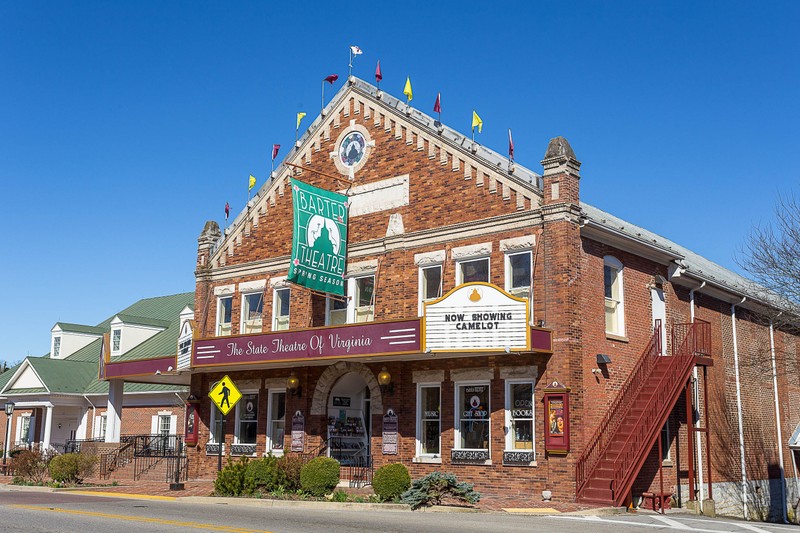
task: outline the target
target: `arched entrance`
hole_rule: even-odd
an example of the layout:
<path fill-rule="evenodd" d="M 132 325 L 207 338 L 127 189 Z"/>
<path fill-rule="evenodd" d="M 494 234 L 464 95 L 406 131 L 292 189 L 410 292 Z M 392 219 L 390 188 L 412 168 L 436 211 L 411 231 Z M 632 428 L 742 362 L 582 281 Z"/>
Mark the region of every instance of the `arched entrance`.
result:
<path fill-rule="evenodd" d="M 333 386 L 328 398 L 327 409 L 327 433 L 329 455 L 337 460 L 344 466 L 351 466 L 362 463 L 364 458 L 370 456 L 371 415 L 371 392 L 362 376 L 354 372 L 349 372 L 340 377 Z"/>

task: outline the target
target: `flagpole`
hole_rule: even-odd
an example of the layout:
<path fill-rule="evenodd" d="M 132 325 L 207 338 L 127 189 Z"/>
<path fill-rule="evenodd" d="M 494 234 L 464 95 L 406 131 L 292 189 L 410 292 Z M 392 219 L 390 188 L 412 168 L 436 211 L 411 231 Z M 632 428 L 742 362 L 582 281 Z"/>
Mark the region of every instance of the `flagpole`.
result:
<path fill-rule="evenodd" d="M 321 114 L 325 115 L 324 114 L 324 87 L 325 81 L 323 78 L 322 85 L 322 90 L 321 109 Z"/>
<path fill-rule="evenodd" d="M 352 76 L 352 72 L 353 54 L 352 47 L 350 47 L 349 50 L 349 63 L 348 68 L 349 66 L 348 77 L 348 81 L 351 76 Z"/>

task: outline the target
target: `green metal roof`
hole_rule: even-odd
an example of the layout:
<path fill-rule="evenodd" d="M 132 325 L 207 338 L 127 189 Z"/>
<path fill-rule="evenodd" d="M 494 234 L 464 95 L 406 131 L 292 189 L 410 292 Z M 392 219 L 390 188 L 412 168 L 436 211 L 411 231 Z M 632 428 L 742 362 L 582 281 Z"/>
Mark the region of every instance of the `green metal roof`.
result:
<path fill-rule="evenodd" d="M 67 359 L 61 360 L 54 359 L 29 357 L 28 361 L 51 393 L 82 393 L 93 379 L 97 377 L 99 360 L 94 362 L 71 361 Z"/>
<path fill-rule="evenodd" d="M 57 322 L 56 324 L 62 331 L 69 332 L 84 333 L 96 335 L 101 335 L 106 332 L 104 329 L 99 327 L 76 324 L 61 322 Z"/>
<path fill-rule="evenodd" d="M 64 359 L 64 361 L 69 361 L 92 362 L 98 365 L 101 353 L 102 339 L 97 339 Z"/>
<path fill-rule="evenodd" d="M 39 393 L 48 393 L 48 389 L 41 387 L 37 387 L 35 388 L 25 388 L 15 389 L 11 391 L 7 391 L 3 394 L 10 397 L 14 395 L 30 394 Z"/>
<path fill-rule="evenodd" d="M 124 323 L 165 328 L 170 326 L 171 322 L 167 320 L 163 320 L 137 316 L 121 313 L 117 313 L 116 317 Z"/>

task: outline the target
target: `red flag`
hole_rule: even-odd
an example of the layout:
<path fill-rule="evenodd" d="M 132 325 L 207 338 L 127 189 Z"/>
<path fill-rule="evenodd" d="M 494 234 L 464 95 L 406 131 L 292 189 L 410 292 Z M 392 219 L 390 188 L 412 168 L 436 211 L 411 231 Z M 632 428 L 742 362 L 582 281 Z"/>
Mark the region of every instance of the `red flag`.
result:
<path fill-rule="evenodd" d="M 274 161 L 277 155 L 280 148 L 280 145 L 278 144 L 273 144 L 272 153 L 272 160 Z"/>
<path fill-rule="evenodd" d="M 382 79 L 382 74 L 380 64 L 380 60 L 378 60 L 377 63 L 375 74 L 375 78 L 378 83 L 383 80 Z"/>
<path fill-rule="evenodd" d="M 509 157 L 513 162 L 514 156 L 514 146 L 512 136 L 511 129 L 508 130 L 509 148 Z"/>
<path fill-rule="evenodd" d="M 328 76 L 324 78 L 325 79 L 323 80 L 328 82 L 332 85 L 334 82 L 338 80 L 338 75 L 336 74 L 332 74 Z"/>
<path fill-rule="evenodd" d="M 228 220 L 230 211 L 230 207 L 228 203 L 229 202 L 226 202 L 225 209 L 225 215 L 226 221 Z"/>
<path fill-rule="evenodd" d="M 440 97 L 440 93 L 437 93 L 437 95 L 435 103 L 433 109 L 433 111 L 437 113 L 441 113 Z"/>

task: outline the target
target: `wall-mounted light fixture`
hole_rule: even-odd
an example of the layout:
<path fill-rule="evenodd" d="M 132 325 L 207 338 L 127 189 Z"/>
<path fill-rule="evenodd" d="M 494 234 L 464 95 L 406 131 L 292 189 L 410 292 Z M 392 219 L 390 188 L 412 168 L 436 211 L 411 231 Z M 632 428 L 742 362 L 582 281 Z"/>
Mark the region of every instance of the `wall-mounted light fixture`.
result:
<path fill-rule="evenodd" d="M 292 397 L 296 396 L 300 399 L 302 396 L 302 388 L 298 379 L 294 372 L 292 372 L 287 380 L 286 386 Z"/>
<path fill-rule="evenodd" d="M 384 365 L 377 377 L 378 381 L 382 394 L 393 394 L 394 390 L 394 385 L 392 382 L 392 377 Z"/>

